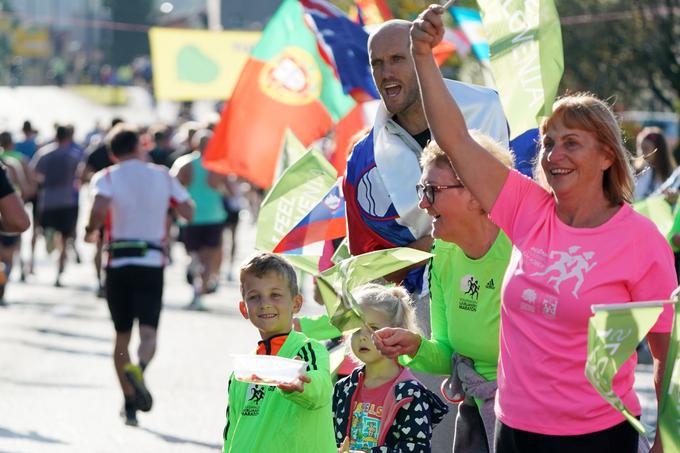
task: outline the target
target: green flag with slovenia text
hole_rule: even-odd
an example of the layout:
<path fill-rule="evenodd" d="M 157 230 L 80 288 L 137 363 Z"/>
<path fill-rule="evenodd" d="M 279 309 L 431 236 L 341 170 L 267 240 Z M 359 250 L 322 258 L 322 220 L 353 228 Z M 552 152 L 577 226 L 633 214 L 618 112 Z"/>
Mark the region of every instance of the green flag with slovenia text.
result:
<path fill-rule="evenodd" d="M 490 47 L 492 70 L 501 101 L 510 125 L 511 139 L 529 130 L 537 127 L 542 117 L 550 115 L 564 67 L 561 31 L 559 17 L 553 0 L 478 0 L 484 28 Z"/>
<path fill-rule="evenodd" d="M 592 307 L 594 314 L 589 320 L 588 335 L 588 353 L 585 370 L 586 377 L 605 400 L 622 413 L 638 432 L 644 434 L 645 430 L 642 424 L 625 406 L 613 389 L 613 380 L 620 367 L 631 357 L 637 346 L 654 324 L 662 310 L 662 302 L 633 302 L 622 304 L 596 305 Z"/>
<path fill-rule="evenodd" d="M 662 443 L 666 452 L 680 452 L 680 311 L 680 303 L 676 303 L 673 327 L 666 363 L 660 401 L 658 422 Z"/>
<path fill-rule="evenodd" d="M 352 291 L 357 287 L 412 265 L 420 263 L 432 257 L 430 253 L 406 247 L 400 247 L 371 252 L 345 259 L 318 275 L 317 280 L 322 298 L 332 324 L 340 330 L 344 332 L 361 327 L 364 322 L 362 313 L 352 295 Z"/>
<path fill-rule="evenodd" d="M 336 181 L 336 170 L 317 150 L 309 150 L 282 173 L 263 201 L 258 216 L 255 247 L 259 250 L 272 251 L 280 241 L 321 199 L 330 189 Z M 299 256 L 289 255 L 285 257 L 294 265 L 303 271 L 313 274 L 317 273 L 319 257 L 311 256 Z"/>

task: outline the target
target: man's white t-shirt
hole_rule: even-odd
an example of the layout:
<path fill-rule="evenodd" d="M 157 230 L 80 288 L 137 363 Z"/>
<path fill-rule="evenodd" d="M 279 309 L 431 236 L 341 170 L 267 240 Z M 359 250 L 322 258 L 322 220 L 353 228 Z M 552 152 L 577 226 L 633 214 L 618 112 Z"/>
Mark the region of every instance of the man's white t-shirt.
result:
<path fill-rule="evenodd" d="M 96 173 L 92 180 L 93 196 L 99 195 L 111 199 L 106 228 L 110 241 L 119 241 L 124 240 L 143 241 L 159 246 L 164 244 L 166 237 L 166 220 L 167 212 L 172 202 L 181 203 L 189 199 L 189 194 L 176 178 L 170 175 L 167 168 L 135 159 L 131 159 L 104 169 Z M 135 265 L 155 267 L 165 266 L 165 257 L 160 250 L 149 249 L 143 257 L 126 257 L 109 260 L 109 267 L 119 267 L 127 265 Z"/>

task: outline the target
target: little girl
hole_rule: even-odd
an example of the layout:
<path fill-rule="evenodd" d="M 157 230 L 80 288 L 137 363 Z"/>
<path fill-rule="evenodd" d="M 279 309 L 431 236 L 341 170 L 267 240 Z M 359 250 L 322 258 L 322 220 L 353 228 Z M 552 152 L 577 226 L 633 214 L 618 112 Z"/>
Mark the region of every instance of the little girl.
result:
<path fill-rule="evenodd" d="M 372 332 L 385 327 L 415 328 L 410 298 L 406 290 L 400 287 L 387 288 L 376 284 L 367 284 L 355 290 L 353 294 L 363 313 L 368 327 L 364 327 L 351 335 L 351 351 L 363 365 L 336 383 L 333 397 L 334 421 L 337 442 L 340 452 L 359 451 L 375 453 L 398 452 L 431 452 L 432 429 L 448 411 L 448 407 L 437 396 L 422 385 L 409 370 L 398 364 L 397 360 L 384 357 L 376 349 L 372 340 Z"/>

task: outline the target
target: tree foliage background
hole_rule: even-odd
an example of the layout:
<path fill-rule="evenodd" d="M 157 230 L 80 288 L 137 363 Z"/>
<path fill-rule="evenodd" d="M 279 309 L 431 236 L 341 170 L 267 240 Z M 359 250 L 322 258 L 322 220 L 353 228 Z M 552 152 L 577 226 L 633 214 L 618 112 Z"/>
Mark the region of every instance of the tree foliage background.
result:
<path fill-rule="evenodd" d="M 680 0 L 581 0 L 577 2 L 568 0 L 558 0 L 557 7 L 563 22 L 562 29 L 564 48 L 565 70 L 561 90 L 589 90 L 605 97 L 613 95 L 628 109 L 657 110 L 680 110 Z"/>

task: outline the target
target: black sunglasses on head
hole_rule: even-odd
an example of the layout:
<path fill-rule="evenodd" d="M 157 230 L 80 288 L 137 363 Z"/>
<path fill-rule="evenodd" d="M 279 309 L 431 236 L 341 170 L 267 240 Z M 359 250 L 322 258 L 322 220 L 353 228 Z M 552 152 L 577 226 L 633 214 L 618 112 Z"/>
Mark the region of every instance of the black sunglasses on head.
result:
<path fill-rule="evenodd" d="M 429 204 L 434 204 L 435 197 L 435 193 L 445 189 L 460 188 L 464 187 L 464 185 L 459 183 L 454 185 L 444 185 L 416 184 L 416 189 L 417 195 L 420 201 L 425 197 Z"/>

